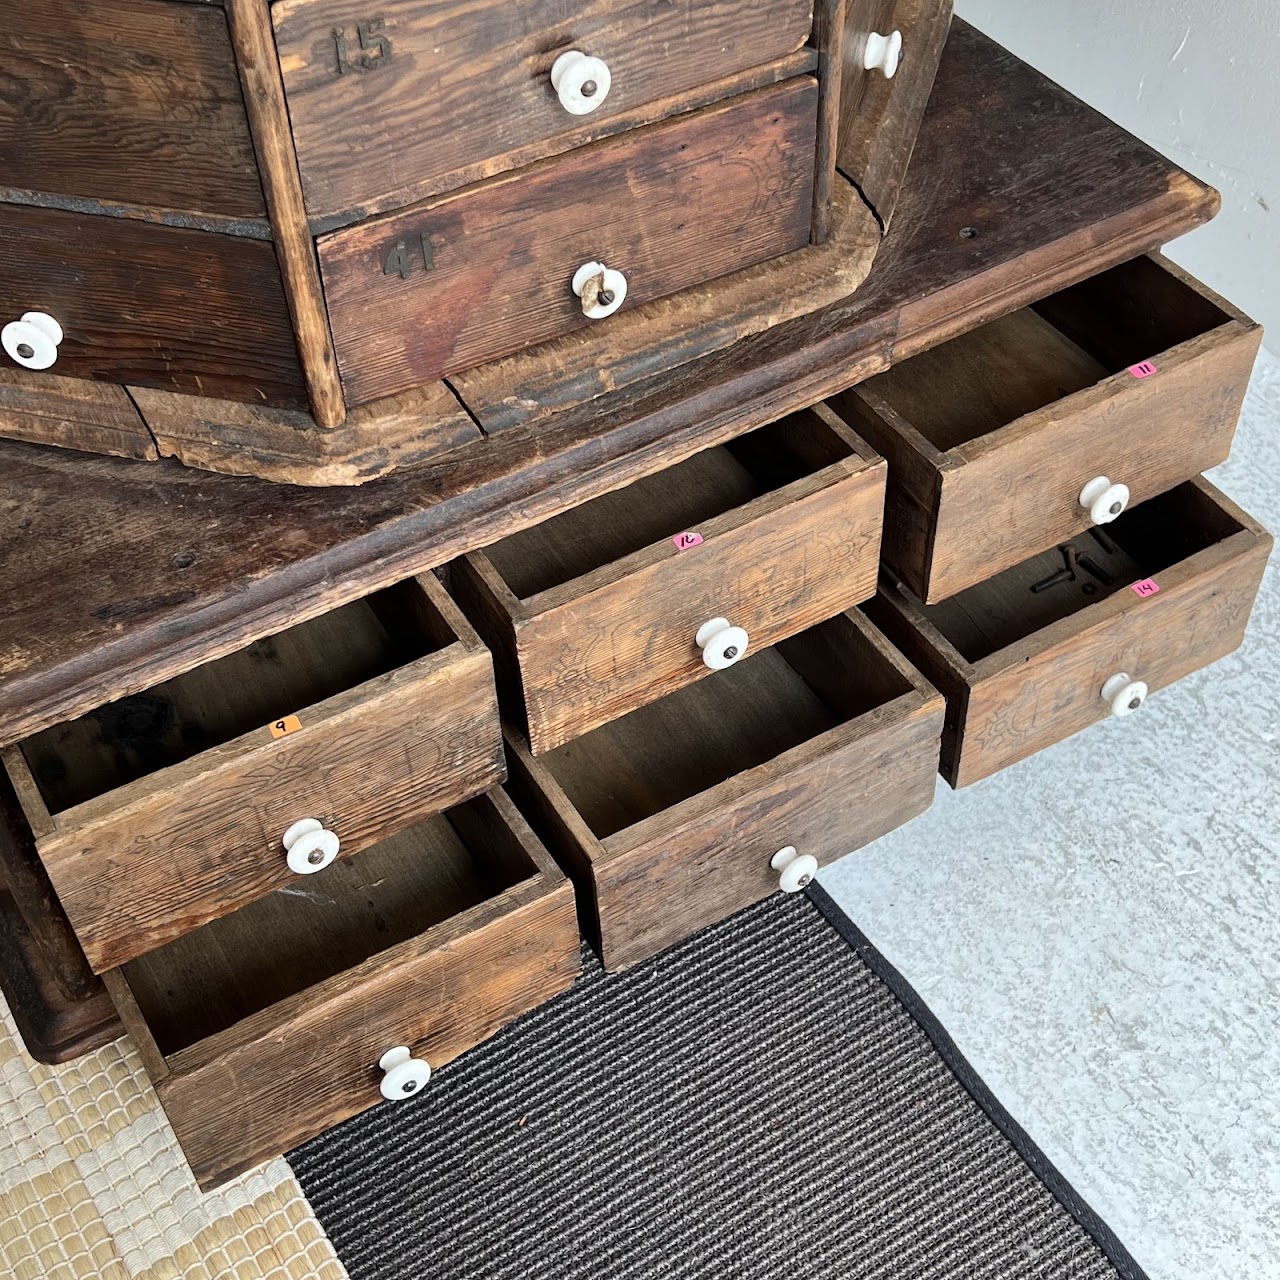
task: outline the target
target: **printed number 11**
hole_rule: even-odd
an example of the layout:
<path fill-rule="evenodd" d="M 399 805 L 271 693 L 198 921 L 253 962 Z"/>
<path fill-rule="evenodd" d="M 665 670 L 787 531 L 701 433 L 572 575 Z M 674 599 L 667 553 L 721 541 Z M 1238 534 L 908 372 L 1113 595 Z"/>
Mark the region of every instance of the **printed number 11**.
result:
<path fill-rule="evenodd" d="M 403 279 L 408 279 L 416 268 L 420 256 L 423 269 L 429 271 L 433 269 L 433 251 L 429 232 L 422 232 L 420 238 L 420 249 L 410 249 L 409 244 L 406 240 L 397 241 L 388 252 L 383 262 L 383 275 L 398 275 Z"/>

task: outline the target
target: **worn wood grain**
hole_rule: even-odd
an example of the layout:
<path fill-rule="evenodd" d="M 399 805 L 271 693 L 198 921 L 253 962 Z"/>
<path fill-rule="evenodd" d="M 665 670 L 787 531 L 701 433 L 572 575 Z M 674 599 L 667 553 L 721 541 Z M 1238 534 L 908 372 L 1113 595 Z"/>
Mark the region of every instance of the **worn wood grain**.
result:
<path fill-rule="evenodd" d="M 505 665 L 518 667 L 529 736 L 535 754 L 545 752 L 605 722 L 712 674 L 692 639 L 702 623 L 721 615 L 747 630 L 753 650 L 773 644 L 875 594 L 886 468 L 839 425 L 810 412 L 644 480 L 490 549 L 486 556 L 506 585 L 474 619 L 492 648 L 503 648 Z M 811 463 L 796 458 L 795 440 L 812 435 L 826 456 Z M 470 576 L 472 594 L 483 591 L 487 577 L 476 553 Z M 700 546 L 677 549 L 673 537 L 690 529 L 703 537 Z"/>
<path fill-rule="evenodd" d="M 323 237 L 317 242 L 344 389 L 350 402 L 359 405 L 591 324 L 569 285 L 581 264 L 597 259 L 623 272 L 629 281 L 625 309 L 807 245 L 812 198 L 817 82 L 804 77 L 698 113 L 602 143 L 467 191 Z"/>
<path fill-rule="evenodd" d="M 848 0 L 815 0 L 813 42 L 819 54 L 818 79 L 820 84 L 814 207 L 811 237 L 814 244 L 824 244 L 831 236 L 833 214 L 832 203 L 835 185 L 844 65 L 844 44 Z"/>
<path fill-rule="evenodd" d="M 148 460 L 159 457 L 156 445 L 128 394 L 119 386 L 13 368 L 0 368 L 0 434 L 16 440 L 25 440 L 117 456 Z"/>
<path fill-rule="evenodd" d="M 80 0 L 25 0 L 0 33 L 0 56 L 6 65 L 4 94 L 0 95 L 0 167 L 5 185 L 30 191 L 230 218 L 254 218 L 263 215 L 264 203 L 224 14 L 218 9 L 152 0 L 114 0 L 108 5 L 86 5 Z"/>
<path fill-rule="evenodd" d="M 265 0 L 223 0 L 257 153 L 276 252 L 312 416 L 320 428 L 340 426 L 346 412 L 314 244 L 309 233 L 291 127 L 272 33 L 270 12 Z"/>
<path fill-rule="evenodd" d="M 445 384 L 435 383 L 351 411 L 340 427 L 320 429 L 310 414 L 140 388 L 130 392 L 145 420 L 155 455 L 178 458 L 183 464 L 226 474 L 248 476 L 290 485 L 362 485 L 399 467 L 409 467 L 431 460 L 483 436 L 478 426 Z"/>
<path fill-rule="evenodd" d="M 897 827 L 932 804 L 943 700 L 854 612 L 786 641 L 724 673 L 731 681 L 698 684 L 544 757 L 534 758 L 520 738 L 508 735 L 511 788 L 538 830 L 575 874 L 582 903 L 595 905 L 592 926 L 607 969 L 625 968 L 778 889 L 778 873 L 768 865 L 774 852 L 789 844 L 825 863 Z"/>
<path fill-rule="evenodd" d="M 172 1043 L 156 1089 L 200 1186 L 207 1189 L 379 1102 L 377 1058 L 388 1048 L 402 1043 L 437 1068 L 571 984 L 581 967 L 571 888 L 500 790 L 475 803 L 490 811 L 467 831 L 462 820 L 452 833 L 409 832 L 400 851 L 402 892 L 421 902 L 402 911 L 407 926 L 415 909 L 423 914 L 423 930 L 389 947 L 380 941 L 374 912 L 360 899 L 311 904 L 282 904 L 256 921 L 219 922 L 259 929 L 257 948 L 226 948 L 212 932 L 177 958 L 160 953 L 136 961 L 123 970 L 140 1017 L 164 1035 L 183 999 L 179 984 L 163 985 L 166 971 L 230 989 L 249 981 L 268 940 L 279 962 L 274 983 L 290 982 L 295 990 L 224 1028 L 207 1018 L 202 1039 Z M 470 874 L 482 899 L 437 923 L 432 878 L 456 876 L 441 845 L 457 846 L 460 834 L 476 867 Z M 486 867 L 493 857 L 481 835 L 494 844 L 499 820 L 524 849 L 525 878 L 495 894 L 491 882 L 507 872 Z M 331 945 L 366 951 L 368 958 L 328 977 L 317 977 L 307 923 L 320 927 Z M 179 1014 L 186 1033 L 198 1034 L 201 1021 Z M 272 927 L 288 921 L 283 941 Z"/>
<path fill-rule="evenodd" d="M 56 728 L 25 742 L 23 750 L 54 813 L 54 829 L 38 841 L 40 855 L 94 970 L 108 969 L 297 880 L 285 861 L 279 837 L 299 817 L 316 817 L 341 838 L 343 858 L 502 779 L 503 767 L 491 659 L 434 579 L 428 574 L 418 581 L 424 599 L 389 598 L 385 630 L 363 604 L 312 622 L 136 700 L 104 708 L 91 719 Z M 433 613 L 436 625 L 462 634 L 418 658 L 412 609 Z M 271 723 L 296 713 L 301 727 L 283 738 L 271 733 Z"/>
<path fill-rule="evenodd" d="M 52 374 L 158 387 L 288 406 L 300 404 L 303 388 L 291 325 L 272 246 L 265 242 L 127 220 L 5 204 L 0 207 L 0 314 L 16 317 L 29 310 L 46 311 L 59 321 L 65 333 Z"/>
<path fill-rule="evenodd" d="M 337 0 L 283 0 L 271 9 L 310 215 L 321 220 L 346 220 L 406 204 L 574 147 L 629 126 L 629 117 L 647 105 L 701 90 L 705 102 L 724 95 L 707 87 L 797 52 L 810 34 L 812 0 L 721 0 L 713 5 L 686 0 L 527 0 L 515 21 L 506 4 L 457 0 L 386 0 L 362 13 Z M 573 116 L 561 106 L 549 78 L 556 56 L 571 48 L 599 57 L 611 68 L 612 84 L 606 101 L 586 117 Z"/>
<path fill-rule="evenodd" d="M 223 654 L 288 624 L 440 563 L 853 385 L 899 359 L 1142 253 L 1209 219 L 1218 207 L 1215 193 L 964 25 L 956 22 L 893 230 L 865 284 L 854 297 L 576 409 L 569 408 L 533 430 L 515 429 L 455 451 L 442 465 L 396 474 L 356 490 L 324 491 L 201 475 L 172 464 L 81 457 L 18 443 L 0 445 L 0 581 L 23 585 L 0 596 L 0 740 L 10 740 Z M 193 552 L 197 563 L 179 569 L 172 557 Z"/>
<path fill-rule="evenodd" d="M 924 513 L 930 536 L 921 538 L 919 525 L 894 526 L 886 539 L 886 560 L 928 603 L 944 599 L 1080 532 L 1091 523 L 1078 499 L 1083 486 L 1097 475 L 1129 485 L 1134 506 L 1220 463 L 1228 456 L 1261 337 L 1260 327 L 1235 312 L 1224 311 L 1190 279 L 1170 276 L 1159 263 L 1143 258 L 894 366 L 838 401 L 841 412 L 859 400 L 864 411 L 850 417 L 855 429 L 867 429 L 868 415 L 880 420 L 867 434 L 890 454 L 891 506 Z M 1127 368 L 1150 359 L 1159 372 L 1140 380 Z M 1068 337 L 1046 317 L 1060 316 L 1080 341 Z"/>
<path fill-rule="evenodd" d="M 983 588 L 982 605 L 967 606 L 964 594 L 928 610 L 891 579 L 871 613 L 929 678 L 958 703 L 947 712 L 951 732 L 943 741 L 942 774 L 955 788 L 971 784 L 1108 716 L 1100 691 L 1107 678 L 1124 670 L 1156 691 L 1232 652 L 1240 644 L 1272 545 L 1271 536 L 1202 479 L 1148 504 L 1147 530 L 1143 532 L 1141 509 L 1108 527 L 1105 537 L 1135 557 L 1133 576 L 1096 589 L 1092 602 L 1079 596 L 1079 586 L 1062 585 L 1073 597 L 1029 594 L 1026 583 L 1044 570 L 1012 571 Z M 1132 581 L 1152 573 L 1160 584 L 1160 594 L 1143 599 L 1128 589 Z M 1044 623 L 1020 618 L 1021 611 L 1042 611 Z M 1048 568 L 1051 556 L 1033 562 Z"/>
<path fill-rule="evenodd" d="M 848 0 L 843 50 L 844 69 L 836 156 L 839 170 L 855 183 L 885 231 L 893 219 L 951 25 L 953 0 Z M 866 71 L 863 61 L 869 32 L 888 34 L 899 30 L 903 37 L 902 62 L 892 81 L 877 70 Z"/>

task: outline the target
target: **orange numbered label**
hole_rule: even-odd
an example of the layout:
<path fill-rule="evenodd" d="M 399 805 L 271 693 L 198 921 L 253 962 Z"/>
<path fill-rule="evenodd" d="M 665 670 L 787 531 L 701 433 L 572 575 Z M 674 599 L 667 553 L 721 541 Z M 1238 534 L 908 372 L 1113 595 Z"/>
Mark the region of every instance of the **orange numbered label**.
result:
<path fill-rule="evenodd" d="M 269 726 L 272 738 L 279 738 L 300 730 L 302 726 L 296 715 L 290 715 L 274 722 Z"/>

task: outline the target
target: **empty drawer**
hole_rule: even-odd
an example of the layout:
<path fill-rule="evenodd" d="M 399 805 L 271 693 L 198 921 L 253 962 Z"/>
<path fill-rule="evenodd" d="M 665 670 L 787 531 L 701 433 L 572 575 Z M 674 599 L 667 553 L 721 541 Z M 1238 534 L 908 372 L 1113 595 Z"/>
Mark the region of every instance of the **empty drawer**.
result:
<path fill-rule="evenodd" d="M 885 464 L 821 405 L 686 460 L 513 536 L 452 566 L 449 585 L 497 656 L 499 671 L 518 708 L 522 700 L 533 750 L 538 754 L 852 606 L 875 593 L 884 497 Z"/>
<path fill-rule="evenodd" d="M 385 1099 L 404 1100 L 429 1087 L 428 1074 L 572 983 L 581 965 L 572 889 L 500 788 L 486 795 L 424 822 L 336 866 L 331 875 L 277 892 L 105 976 L 200 1186 L 208 1188 Z"/>
<path fill-rule="evenodd" d="M 868 611 L 882 629 L 947 697 L 947 723 L 942 750 L 942 774 L 956 788 L 979 780 L 1110 715 L 1125 716 L 1139 710 L 1149 694 L 1230 653 L 1241 643 L 1272 543 L 1270 534 L 1205 481 L 1196 479 L 1131 510 L 1103 530 L 1092 530 L 937 604 L 925 607 L 892 576 Z"/>
<path fill-rule="evenodd" d="M 695 684 L 536 759 L 515 734 L 508 738 L 511 794 L 576 881 L 585 932 L 595 936 L 608 969 L 630 966 L 779 889 L 802 889 L 820 865 L 851 852 L 916 816 L 932 804 L 943 701 L 858 612 L 851 611 L 751 656 L 718 678 Z"/>
<path fill-rule="evenodd" d="M 51 880 L 94 969 L 108 969 L 317 870 L 322 874 L 336 852 L 347 855 L 445 807 L 485 790 L 504 776 L 491 657 L 435 579 L 428 574 L 315 618 L 155 687 L 33 736 L 3 753 Z M 282 840 L 300 822 L 315 830 L 295 830 L 287 853 Z"/>
<path fill-rule="evenodd" d="M 944 599 L 1210 469 L 1227 458 L 1261 336 L 1260 327 L 1158 256 L 1135 260 L 903 362 L 834 401 L 832 405 L 890 461 L 884 554 L 887 564 L 926 603 Z"/>

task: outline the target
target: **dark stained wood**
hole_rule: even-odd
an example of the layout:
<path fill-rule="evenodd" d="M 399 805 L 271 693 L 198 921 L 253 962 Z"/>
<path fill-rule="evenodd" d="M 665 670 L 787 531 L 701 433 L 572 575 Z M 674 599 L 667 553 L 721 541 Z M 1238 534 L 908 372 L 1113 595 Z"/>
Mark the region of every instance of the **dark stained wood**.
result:
<path fill-rule="evenodd" d="M 1072 580 L 1034 593 L 1031 588 L 1065 566 L 1062 554 L 1045 553 L 937 605 L 924 606 L 891 574 L 868 612 L 915 665 L 948 696 L 948 732 L 944 735 L 941 773 L 954 788 L 971 784 L 1110 715 L 1100 691 L 1109 676 L 1123 671 L 1157 691 L 1232 652 L 1241 642 L 1272 545 L 1271 535 L 1205 481 L 1198 479 L 1131 511 L 1105 529 L 1105 545 L 1088 533 L 1073 540 L 1072 547 L 1110 576 L 1108 584 L 1080 568 Z M 1143 599 L 1129 588 L 1153 575 L 1160 593 Z"/>
<path fill-rule="evenodd" d="M 596 259 L 625 273 L 629 284 L 624 310 L 799 248 L 809 242 L 818 82 L 803 77 L 694 114 L 603 142 L 506 178 L 320 238 L 319 254 L 344 390 L 351 404 L 361 404 L 593 324 L 569 286 L 578 267 Z"/>
<path fill-rule="evenodd" d="M 953 0 L 848 0 L 843 52 L 844 64 L 837 156 L 838 168 L 856 185 L 886 231 L 892 221 L 915 146 L 919 125 L 928 103 L 951 23 Z M 903 34 L 902 60 L 896 76 L 890 81 L 878 70 L 868 72 L 862 64 L 870 31 L 888 35 L 897 29 Z"/>
<path fill-rule="evenodd" d="M 472 556 L 455 566 L 453 581 L 473 620 L 507 671 L 519 668 L 521 698 L 533 752 L 539 754 L 690 683 L 719 675 L 707 669 L 693 640 L 701 624 L 720 616 L 747 630 L 752 651 L 767 647 L 873 595 L 878 571 L 886 466 L 821 407 L 790 418 L 607 495 Z M 691 530 L 704 539 L 694 548 L 679 550 L 672 539 Z"/>
<path fill-rule="evenodd" d="M 0 57 L 5 65 L 5 91 L 0 97 L 0 171 L 5 187 L 133 206 L 154 206 L 193 214 L 239 218 L 261 217 L 264 203 L 224 14 L 217 9 L 155 0 L 113 0 L 108 4 L 87 5 L 81 0 L 24 0 L 0 32 Z"/>
<path fill-rule="evenodd" d="M 146 1028 L 163 1065 L 156 1089 L 200 1186 L 207 1189 L 361 1111 L 380 1103 L 378 1057 L 400 1043 L 437 1068 L 570 985 L 581 968 L 572 889 L 506 796 L 499 789 L 347 862 L 342 886 L 288 899 L 279 895 L 125 967 L 116 996 Z"/>
<path fill-rule="evenodd" d="M 880 246 L 879 226 L 855 190 L 838 175 L 832 189 L 831 234 L 824 245 L 807 247 L 619 313 L 599 325 L 566 334 L 532 348 L 451 376 L 449 382 L 487 433 L 535 425 L 576 405 L 655 379 L 766 330 L 849 298 L 865 282 Z"/>
<path fill-rule="evenodd" d="M 685 0 L 525 0 L 515 18 L 506 0 L 385 0 L 362 11 L 338 0 L 281 0 L 271 10 L 310 214 L 316 219 L 349 221 L 459 187 L 626 128 L 642 108 L 683 94 L 700 97 L 683 109 L 726 96 L 716 83 L 799 51 L 810 34 L 812 0 L 726 0 L 713 4 Z M 587 117 L 573 116 L 561 106 L 549 78 L 556 56 L 571 48 L 606 60 L 613 80 L 607 100 Z M 338 58 L 337 31 L 346 46 L 345 71 Z M 360 37 L 359 22 L 377 23 Z"/>
<path fill-rule="evenodd" d="M 119 386 L 8 367 L 0 369 L 0 434 L 12 438 L 138 459 L 156 459 L 159 455 L 154 441 L 128 394 Z"/>
<path fill-rule="evenodd" d="M 340 427 L 320 429 L 309 414 L 141 388 L 130 389 L 134 401 L 145 418 L 153 453 L 178 459 L 186 465 L 233 475 L 248 475 L 291 485 L 360 485 L 400 467 L 414 466 L 482 438 L 481 430 L 446 385 L 437 382 L 351 411 Z"/>
<path fill-rule="evenodd" d="M 537 759 L 517 735 L 508 734 L 512 794 L 573 875 L 606 969 L 625 968 L 779 889 L 771 856 L 789 844 L 825 863 L 891 831 L 931 805 L 944 702 L 858 614 L 851 612 L 754 655 L 712 680 L 698 683 Z"/>
<path fill-rule="evenodd" d="M 396 474 L 356 490 L 319 491 L 199 475 L 176 465 L 84 457 L 13 442 L 0 447 L 0 581 L 23 585 L 0 595 L 0 740 L 10 740 L 177 673 L 433 564 L 439 564 L 844 389 L 917 351 L 1158 246 L 1214 215 L 1217 195 L 966 26 L 956 23 L 893 229 L 866 284 L 853 298 L 577 409 L 568 409 L 535 429 L 514 429 L 456 451 L 442 465 Z"/>
<path fill-rule="evenodd" d="M 14 205 L 0 205 L 0 315 L 17 317 L 29 309 L 49 312 L 66 333 L 50 374 L 166 388 L 288 406 L 301 404 L 304 391 L 288 312 L 272 245 L 260 241 L 132 221 Z"/>
<path fill-rule="evenodd" d="M 843 48 L 848 0 L 815 0 L 813 43 L 819 51 L 818 74 L 820 89 L 814 207 L 811 238 L 814 244 L 824 244 L 831 236 L 833 190 L 836 173 L 838 135 L 840 124 L 842 82 L 844 73 Z"/>
<path fill-rule="evenodd" d="M 1134 506 L 1223 462 L 1228 456 L 1261 338 L 1261 328 L 1164 260 L 1140 258 L 907 360 L 838 398 L 833 406 L 890 458 L 891 505 L 897 512 L 884 547 L 886 562 L 926 602 L 938 601 L 1066 540 L 1091 525 L 1088 512 L 1077 501 L 1084 485 L 1099 475 L 1129 486 Z M 1159 372 L 1138 379 L 1128 369 L 1148 359 Z M 922 511 L 926 536 L 902 514 Z"/>
<path fill-rule="evenodd" d="M 111 968 L 280 888 L 302 883 L 287 866 L 280 836 L 297 819 L 314 816 L 341 838 L 343 858 L 502 780 L 503 766 L 490 655 L 430 574 L 384 594 L 311 621 L 128 701 L 115 703 L 4 750 L 4 764 L 12 778 L 29 765 L 40 790 L 36 818 L 53 828 L 36 834 L 39 854 L 94 970 Z M 269 726 L 291 714 L 301 722 L 296 730 L 280 737 Z"/>
<path fill-rule="evenodd" d="M 272 33 L 270 12 L 264 0 L 223 0 L 253 133 L 282 281 L 292 322 L 312 416 L 320 428 L 340 426 L 346 413 L 315 250 L 307 224 L 289 117 Z"/>

